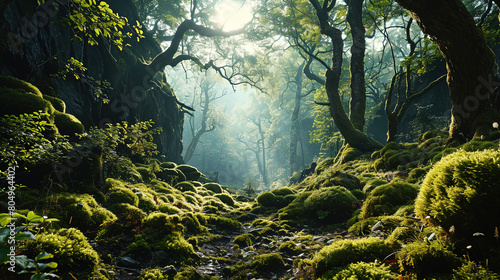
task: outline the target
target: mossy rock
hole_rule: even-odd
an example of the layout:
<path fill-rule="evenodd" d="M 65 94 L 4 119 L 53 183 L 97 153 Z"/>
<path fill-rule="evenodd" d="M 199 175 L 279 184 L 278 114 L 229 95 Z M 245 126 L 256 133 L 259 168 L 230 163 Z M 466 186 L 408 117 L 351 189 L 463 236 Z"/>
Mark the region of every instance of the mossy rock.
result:
<path fill-rule="evenodd" d="M 255 257 L 255 259 L 250 263 L 250 267 L 260 273 L 266 273 L 274 271 L 275 272 L 285 268 L 285 264 L 283 259 L 280 253 L 270 253 L 266 254 L 263 254 Z"/>
<path fill-rule="evenodd" d="M 351 217 L 353 210 L 353 204 L 357 199 L 347 188 L 336 186 L 313 191 L 309 197 L 304 202 L 304 209 L 308 216 L 315 221 L 325 224 L 345 222 Z"/>
<path fill-rule="evenodd" d="M 318 175 L 322 173 L 325 170 L 331 166 L 335 164 L 334 158 L 327 158 L 318 164 L 315 169 L 315 173 Z"/>
<path fill-rule="evenodd" d="M 200 178 L 201 174 L 195 167 L 183 164 L 175 167 L 175 169 L 180 170 L 185 176 L 187 181 L 196 181 Z"/>
<path fill-rule="evenodd" d="M 436 137 L 442 134 L 441 133 L 439 130 L 431 130 L 419 135 L 418 139 L 419 143 L 422 143 L 428 140 Z"/>
<path fill-rule="evenodd" d="M 31 113 L 41 111 L 50 115 L 51 122 L 53 120 L 53 115 L 55 110 L 51 103 L 40 96 L 31 92 L 25 91 L 20 88 L 8 88 L 0 86 L 0 111 L 2 115 L 18 115 L 26 113 Z"/>
<path fill-rule="evenodd" d="M 389 266 L 382 264 L 373 262 L 369 263 L 364 262 L 350 263 L 348 266 L 337 272 L 337 270 L 333 270 L 334 276 L 330 276 L 328 271 L 323 278 L 327 279 L 338 280 L 346 280 L 344 279 L 355 280 L 373 279 L 382 280 L 388 280 L 401 279 L 401 276 L 392 272 Z"/>
<path fill-rule="evenodd" d="M 252 234 L 248 233 L 247 234 L 239 235 L 234 238 L 233 242 L 242 248 L 246 247 L 251 246 L 253 245 L 255 241 L 255 237 Z"/>
<path fill-rule="evenodd" d="M 230 195 L 226 194 L 215 194 L 214 197 L 216 197 L 222 201 L 220 202 L 222 202 L 227 205 L 232 207 L 236 204 L 235 203 L 233 199 Z"/>
<path fill-rule="evenodd" d="M 240 222 L 235 219 L 230 218 L 222 216 L 215 215 L 213 214 L 208 214 L 210 215 L 206 215 L 206 223 L 211 227 L 215 227 L 217 230 L 222 231 L 231 231 L 236 232 L 240 230 L 242 226 Z"/>
<path fill-rule="evenodd" d="M 183 172 L 174 168 L 173 169 L 167 168 L 160 172 L 157 177 L 162 179 L 162 180 L 171 184 L 177 184 L 175 183 L 186 181 L 186 177 Z"/>
<path fill-rule="evenodd" d="M 156 211 L 158 208 L 157 204 L 152 196 L 142 192 L 137 192 L 135 193 L 139 199 L 138 208 L 146 212 L 149 212 Z"/>
<path fill-rule="evenodd" d="M 277 200 L 276 195 L 270 192 L 264 192 L 260 194 L 259 194 L 256 199 L 258 204 L 264 207 L 274 207 L 278 206 L 276 204 Z"/>
<path fill-rule="evenodd" d="M 151 182 L 153 180 L 157 179 L 157 178 L 155 174 L 150 168 L 146 167 L 136 167 L 135 169 L 140 175 L 141 173 L 141 177 L 144 182 L 147 183 Z"/>
<path fill-rule="evenodd" d="M 118 218 L 110 211 L 99 205 L 91 195 L 87 194 L 59 193 L 47 197 L 46 204 L 51 210 L 51 216 L 58 218 L 68 224 L 84 231 L 97 229 L 102 224 L 107 221 L 114 220 Z"/>
<path fill-rule="evenodd" d="M 194 213 L 185 213 L 185 214 L 181 216 L 181 222 L 188 232 L 194 234 L 199 234 L 205 232 L 206 232 L 206 228 L 202 226 L 198 218 L 199 217 L 192 214 Z"/>
<path fill-rule="evenodd" d="M 223 192 L 222 186 L 216 183 L 205 183 L 207 184 L 203 184 L 203 187 L 217 194 L 219 194 Z"/>
<path fill-rule="evenodd" d="M 66 111 L 66 105 L 64 101 L 60 99 L 59 98 L 44 94 L 43 97 L 46 100 L 50 102 L 55 109 L 56 110 L 62 113 L 65 113 Z"/>
<path fill-rule="evenodd" d="M 365 201 L 362 206 L 362 218 L 385 215 L 392 215 L 400 206 L 412 203 L 417 196 L 418 192 L 418 187 L 414 185 L 401 181 L 393 181 L 393 182 L 377 187 L 370 192 L 368 194 Z"/>
<path fill-rule="evenodd" d="M 147 216 L 145 212 L 139 208 L 135 206 L 131 205 L 127 203 L 116 203 L 107 208 L 111 211 L 117 216 L 117 220 L 116 220 L 111 223 L 105 223 L 104 227 L 104 231 L 99 236 L 105 237 L 109 237 L 113 238 L 113 236 L 123 233 L 123 229 L 129 229 L 132 227 L 136 227 L 141 224 L 143 219 Z"/>
<path fill-rule="evenodd" d="M 64 113 L 58 112 L 60 111 L 55 111 L 54 114 L 54 122 L 60 133 L 59 134 L 72 136 L 76 134 L 80 134 L 84 132 L 84 127 L 83 125 L 77 118 L 70 114 Z"/>
<path fill-rule="evenodd" d="M 357 236 L 365 236 L 372 233 L 373 227 L 377 224 L 376 230 L 385 233 L 390 233 L 394 229 L 402 225 L 403 221 L 404 223 L 406 218 L 394 216 L 381 216 L 379 217 L 374 217 L 364 218 L 356 222 L 351 226 L 349 227 L 348 231 L 350 235 Z"/>
<path fill-rule="evenodd" d="M 187 181 L 185 181 L 183 182 L 177 183 L 174 187 L 179 190 L 183 192 L 191 191 L 195 193 L 197 192 L 196 187 L 191 183 Z"/>
<path fill-rule="evenodd" d="M 416 277 L 416 279 L 430 279 L 434 276 L 445 275 L 450 275 L 454 269 L 458 268 L 461 264 L 462 260 L 450 250 L 450 246 L 441 240 L 437 240 L 429 243 L 419 241 L 408 244 L 399 251 L 396 255 L 401 272 L 403 272 L 411 277 Z"/>
<path fill-rule="evenodd" d="M 282 243 L 279 248 L 279 251 L 290 255 L 297 255 L 302 253 L 306 250 L 305 245 L 298 245 L 299 243 L 295 241 L 289 240 Z"/>
<path fill-rule="evenodd" d="M 108 205 L 112 205 L 116 203 L 125 203 L 138 207 L 139 203 L 139 199 L 137 195 L 131 190 L 124 186 L 114 186 L 106 193 L 105 197 Z M 108 177 L 107 181 L 111 179 L 109 178 Z"/>
<path fill-rule="evenodd" d="M 23 80 L 18 79 L 14 77 L 8 76 L 0 76 L 0 87 L 2 87 L 20 90 L 24 92 L 27 92 L 35 95 L 39 97 L 43 97 L 43 95 L 38 88 L 33 85 L 30 83 Z"/>
<path fill-rule="evenodd" d="M 318 252 L 315 255 L 313 259 L 314 267 L 317 276 L 321 276 L 326 272 L 335 268 L 344 267 L 352 263 L 361 262 L 371 262 L 375 260 L 382 260 L 390 254 L 393 253 L 396 248 L 392 245 L 378 238 L 370 237 L 371 238 L 351 239 L 342 239 L 336 240 L 331 244 L 324 247 Z"/>
<path fill-rule="evenodd" d="M 176 163 L 172 162 L 162 162 L 161 164 L 160 162 L 160 167 L 167 169 L 174 169 L 177 165 Z"/>
<path fill-rule="evenodd" d="M 415 203 L 415 211 L 418 216 L 425 220 L 428 215 L 432 223 L 446 229 L 454 226 L 456 230 L 452 237 L 456 239 L 471 240 L 474 233 L 478 232 L 491 235 L 500 223 L 500 177 L 500 150 L 490 150 L 471 152 L 461 150 L 445 157 L 430 170 L 424 180 Z"/>
<path fill-rule="evenodd" d="M 281 187 L 283 188 L 279 188 L 271 190 L 271 194 L 272 193 L 275 195 L 283 196 L 284 197 L 288 195 L 294 195 L 296 192 L 291 189 L 287 187 Z"/>
<path fill-rule="evenodd" d="M 49 260 L 58 263 L 58 275 L 65 279 L 70 279 L 70 275 L 78 276 L 80 275 L 91 274 L 97 267 L 100 262 L 100 259 L 98 254 L 87 241 L 87 239 L 82 232 L 74 228 L 66 228 L 51 232 L 45 232 L 37 235 L 37 240 L 29 245 L 36 254 L 45 251 L 54 255 L 54 257 Z"/>
<path fill-rule="evenodd" d="M 380 179 L 375 179 L 368 181 L 364 187 L 363 186 L 363 191 L 366 195 L 374 189 L 379 186 L 384 185 L 388 183 L 386 180 Z"/>
<path fill-rule="evenodd" d="M 338 154 L 335 160 L 338 164 L 343 164 L 348 162 L 353 161 L 357 159 L 362 156 L 363 153 L 359 150 L 355 148 L 349 146 L 342 148 L 340 154 Z"/>

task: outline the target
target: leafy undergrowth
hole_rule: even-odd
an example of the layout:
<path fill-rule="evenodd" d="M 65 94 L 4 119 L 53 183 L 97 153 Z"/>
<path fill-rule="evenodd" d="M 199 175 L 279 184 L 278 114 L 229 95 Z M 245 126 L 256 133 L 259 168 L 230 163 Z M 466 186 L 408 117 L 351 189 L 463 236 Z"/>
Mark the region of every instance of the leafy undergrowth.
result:
<path fill-rule="evenodd" d="M 421 136 L 418 143 L 390 144 L 370 155 L 362 155 L 352 149 L 346 149 L 340 165 L 333 159 L 327 159 L 293 177 L 289 186 L 276 189 L 250 197 L 240 190 L 234 190 L 210 181 L 193 166 L 157 160 L 152 139 L 157 130 L 151 130 L 151 123 L 119 124 L 103 129 L 94 128 L 71 139 L 62 135 L 44 134 L 44 126 L 55 126 L 52 122 L 41 123 L 40 115 L 27 115 L 22 118 L 28 122 L 24 127 L 15 127 L 16 132 L 31 133 L 31 139 L 2 144 L 3 153 L 26 151 L 15 158 L 11 156 L 1 163 L 2 170 L 8 170 L 9 164 L 17 162 L 15 192 L 1 192 L 1 201 L 8 201 L 8 196 L 15 195 L 17 212 L 27 221 L 17 231 L 16 253 L 26 262 L 15 264 L 18 272 L 24 267 L 29 273 L 17 274 L 8 271 L 9 220 L 5 215 L 0 219 L 1 269 L 2 279 L 29 279 L 31 275 L 43 275 L 43 269 L 64 279 L 397 279 L 499 279 L 500 265 L 499 231 L 500 169 L 499 133 L 495 132 L 481 139 L 473 140 L 460 146 L 446 143 L 446 137 L 440 131 L 431 131 Z M 17 125 L 17 119 L 9 117 L 1 120 L 6 127 Z M 3 171 L 2 176 L 8 177 L 8 172 Z M 44 215 L 58 220 L 47 220 Z"/>

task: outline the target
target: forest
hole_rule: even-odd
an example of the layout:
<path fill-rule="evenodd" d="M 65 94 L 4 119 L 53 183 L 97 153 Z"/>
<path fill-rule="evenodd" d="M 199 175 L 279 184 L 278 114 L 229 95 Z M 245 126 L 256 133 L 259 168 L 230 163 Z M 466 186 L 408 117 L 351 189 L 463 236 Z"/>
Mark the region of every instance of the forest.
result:
<path fill-rule="evenodd" d="M 1 0 L 0 8 L 0 279 L 11 280 L 133 280 L 289 279 L 294 280 L 465 280 L 500 279 L 500 0 Z"/>

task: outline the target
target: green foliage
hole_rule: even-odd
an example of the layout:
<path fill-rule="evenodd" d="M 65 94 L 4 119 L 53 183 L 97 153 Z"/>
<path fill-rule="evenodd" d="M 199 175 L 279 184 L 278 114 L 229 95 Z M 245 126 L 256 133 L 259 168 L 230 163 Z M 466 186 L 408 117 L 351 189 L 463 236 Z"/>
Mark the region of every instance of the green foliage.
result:
<path fill-rule="evenodd" d="M 115 220 L 117 218 L 113 213 L 99 205 L 91 195 L 87 194 L 63 193 L 49 195 L 44 204 L 50 209 L 53 216 L 58 218 L 67 224 L 78 228 L 79 229 L 84 231 L 97 229 L 102 224 L 107 221 Z"/>
<path fill-rule="evenodd" d="M 500 222 L 500 210 L 497 206 L 500 202 L 500 189 L 498 185 L 500 178 L 500 150 L 489 150 L 473 152 L 466 152 L 461 150 L 444 158 L 429 171 L 422 185 L 415 203 L 415 211 L 418 216 L 424 219 L 429 216 L 431 222 L 448 230 L 452 225 L 456 229 L 452 238 L 471 240 L 473 233 L 479 232 L 491 236 Z"/>
<path fill-rule="evenodd" d="M 398 279 L 400 275 L 397 275 L 391 271 L 389 267 L 385 266 L 384 264 L 374 263 L 359 262 L 350 264 L 345 268 L 341 270 L 332 277 L 328 277 L 330 273 L 326 273 L 321 279 L 341 280 L 347 279 L 352 280 L 363 280 L 367 279 L 374 280 L 391 280 Z"/>
<path fill-rule="evenodd" d="M 335 268 L 347 266 L 352 263 L 360 262 L 370 262 L 376 260 L 382 260 L 387 256 L 393 252 L 395 248 L 387 243 L 378 238 L 361 238 L 363 239 L 348 240 L 350 239 L 340 240 L 336 240 L 330 245 L 324 247 L 317 253 L 315 255 L 313 259 L 317 276 L 321 276 L 326 272 Z"/>
<path fill-rule="evenodd" d="M 90 245 L 82 232 L 74 228 L 66 228 L 50 233 L 43 233 L 38 236 L 36 242 L 34 244 L 30 244 L 31 250 L 35 250 L 37 252 L 45 251 L 54 255 L 54 259 L 59 265 L 57 270 L 65 274 L 69 273 L 76 274 L 83 272 L 83 273 L 90 274 L 96 267 L 99 263 L 100 259 L 97 253 Z"/>
<path fill-rule="evenodd" d="M 215 183 L 205 183 L 207 184 L 203 184 L 203 187 L 217 194 L 217 193 L 221 193 L 223 192 L 222 188 L 219 184 Z"/>
<path fill-rule="evenodd" d="M 235 203 L 233 199 L 230 195 L 222 193 L 223 194 L 215 194 L 214 196 L 221 200 L 223 203 L 227 205 L 232 207 L 235 206 Z"/>
<path fill-rule="evenodd" d="M 51 142 L 44 134 L 54 128 L 50 125 L 49 114 L 40 111 L 29 114 L 13 115 L 7 115 L 0 118 L 0 138 L 10 140 L 0 142 L 0 162 L 7 165 L 11 166 L 27 164 L 32 165 L 43 163 L 49 163 L 56 162 L 72 147 L 65 138 L 57 137 Z"/>
<path fill-rule="evenodd" d="M 461 264 L 461 259 L 453 253 L 445 242 L 440 240 L 436 240 L 429 243 L 418 241 L 408 244 L 399 251 L 396 256 L 401 272 L 410 275 L 416 276 L 420 279 L 424 279 L 433 275 L 437 275 L 441 274 L 448 275 Z"/>
<path fill-rule="evenodd" d="M 393 182 L 377 187 L 370 192 L 368 194 L 365 201 L 362 206 L 362 214 L 363 218 L 375 216 L 388 215 L 386 214 L 392 215 L 400 206 L 412 203 L 418 193 L 418 188 L 414 185 L 401 181 L 393 181 Z"/>
<path fill-rule="evenodd" d="M 54 114 L 54 122 L 59 132 L 63 135 L 67 135 L 72 136 L 76 134 L 80 134 L 84 132 L 84 127 L 83 125 L 77 118 L 70 114 L 64 113 L 58 112 L 60 111 L 55 111 Z"/>
<path fill-rule="evenodd" d="M 324 224 L 345 222 L 350 217 L 353 211 L 353 202 L 357 200 L 350 191 L 343 187 L 335 186 L 337 187 L 329 187 L 314 191 L 312 193 L 304 202 L 304 209 L 309 217 Z"/>
<path fill-rule="evenodd" d="M 489 270 L 474 262 L 468 261 L 458 268 L 453 271 L 453 280 L 466 280 L 470 279 L 477 280 L 483 279 L 494 280 L 500 280 L 500 275 Z"/>

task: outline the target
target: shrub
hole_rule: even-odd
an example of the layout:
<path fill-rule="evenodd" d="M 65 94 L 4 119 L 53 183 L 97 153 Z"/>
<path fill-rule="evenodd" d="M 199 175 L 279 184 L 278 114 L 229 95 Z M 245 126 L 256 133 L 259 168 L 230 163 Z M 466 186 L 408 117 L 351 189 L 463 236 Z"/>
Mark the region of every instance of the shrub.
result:
<path fill-rule="evenodd" d="M 76 134 L 80 134 L 84 132 L 84 127 L 82 123 L 74 116 L 70 114 L 64 113 L 58 112 L 60 111 L 55 111 L 54 114 L 54 122 L 60 133 L 59 134 L 72 136 Z"/>
<path fill-rule="evenodd" d="M 412 203 L 416 196 L 417 196 L 418 190 L 416 186 L 402 181 L 396 181 L 377 187 L 368 194 L 365 201 L 362 206 L 362 215 L 364 218 L 383 215 L 392 214 L 401 206 L 407 204 Z"/>
<path fill-rule="evenodd" d="M 500 184 L 500 150 L 486 150 L 474 152 L 459 151 L 444 158 L 431 169 L 425 178 L 415 204 L 415 213 L 423 219 L 429 215 L 432 223 L 446 229 L 455 226 L 455 232 L 452 237 L 459 239 L 471 239 L 473 233 L 479 232 L 491 236 L 496 228 L 500 223 Z"/>
<path fill-rule="evenodd" d="M 492 272 L 486 268 L 473 262 L 468 261 L 458 268 L 453 271 L 453 280 L 462 280 L 475 279 L 479 280 L 481 279 L 496 280 L 500 280 L 500 275 Z"/>
<path fill-rule="evenodd" d="M 423 241 L 419 241 L 408 244 L 399 251 L 396 256 L 401 272 L 412 276 L 416 276 L 420 279 L 424 279 L 429 276 L 443 274 L 451 274 L 452 270 L 458 267 L 461 263 L 460 258 L 450 251 L 447 244 L 440 240 L 430 242 L 430 245 Z"/>
<path fill-rule="evenodd" d="M 221 193 L 223 192 L 222 188 L 219 184 L 215 183 L 207 183 L 202 186 L 206 188 L 206 189 L 211 191 L 215 193 Z"/>
<path fill-rule="evenodd" d="M 197 192 L 196 187 L 192 184 L 189 182 L 185 181 L 183 182 L 177 183 L 174 187 L 179 190 L 183 192 L 191 191 L 195 193 Z"/>
<path fill-rule="evenodd" d="M 346 188 L 337 186 L 338 187 L 331 187 L 313 191 L 311 195 L 304 201 L 304 209 L 312 219 L 326 223 L 337 223 L 345 221 L 351 217 L 353 210 L 353 202 L 356 201 L 356 197 L 348 190 Z"/>
<path fill-rule="evenodd" d="M 92 230 L 97 228 L 104 222 L 117 219 L 113 213 L 99 205 L 91 195 L 86 194 L 60 193 L 47 197 L 46 204 L 52 211 L 51 215 L 73 226 L 85 231 L 88 230 Z"/>
<path fill-rule="evenodd" d="M 38 235 L 35 245 L 37 252 L 45 251 L 54 255 L 53 261 L 58 263 L 58 270 L 64 274 L 72 272 L 74 274 L 81 272 L 85 272 L 89 273 L 93 271 L 100 261 L 98 254 L 90 245 L 82 232 L 74 228 L 64 228 L 52 233 L 43 233 Z"/>
<path fill-rule="evenodd" d="M 344 267 L 351 263 L 360 262 L 370 262 L 376 260 L 382 260 L 394 251 L 394 247 L 378 238 L 370 237 L 372 238 L 365 238 L 352 240 L 348 239 L 340 240 L 336 240 L 330 245 L 324 247 L 317 253 L 315 255 L 313 259 L 315 269 L 318 277 L 327 271 L 339 267 Z"/>
<path fill-rule="evenodd" d="M 353 280 L 364 280 L 368 279 L 373 280 L 391 280 L 398 279 L 400 275 L 397 275 L 390 270 L 387 266 L 377 263 L 373 263 L 359 262 L 350 264 L 345 268 L 341 270 L 332 277 L 324 277 L 321 279 L 342 280 L 346 279 Z M 327 272 L 325 276 L 329 274 Z"/>

